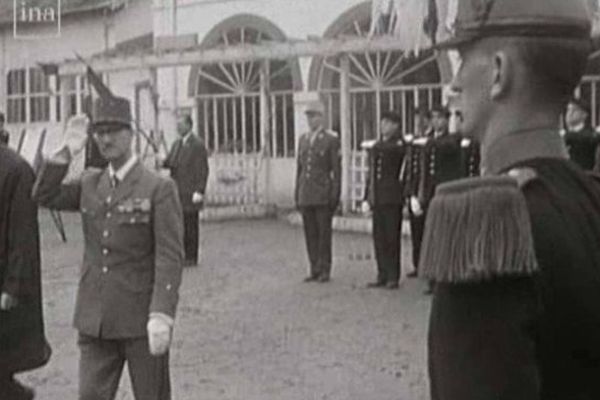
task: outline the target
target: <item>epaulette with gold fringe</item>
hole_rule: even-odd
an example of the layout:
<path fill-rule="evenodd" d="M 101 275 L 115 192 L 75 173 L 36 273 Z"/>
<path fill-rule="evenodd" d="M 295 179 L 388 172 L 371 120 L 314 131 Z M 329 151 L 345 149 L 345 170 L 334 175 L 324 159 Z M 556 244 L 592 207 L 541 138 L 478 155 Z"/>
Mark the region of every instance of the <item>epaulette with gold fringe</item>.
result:
<path fill-rule="evenodd" d="M 419 267 L 423 277 L 437 282 L 454 283 L 478 282 L 504 276 L 525 276 L 534 274 L 538 269 L 535 253 L 530 219 L 525 197 L 520 189 L 519 180 L 509 176 L 493 176 L 463 179 L 439 185 L 429 208 L 423 240 Z"/>

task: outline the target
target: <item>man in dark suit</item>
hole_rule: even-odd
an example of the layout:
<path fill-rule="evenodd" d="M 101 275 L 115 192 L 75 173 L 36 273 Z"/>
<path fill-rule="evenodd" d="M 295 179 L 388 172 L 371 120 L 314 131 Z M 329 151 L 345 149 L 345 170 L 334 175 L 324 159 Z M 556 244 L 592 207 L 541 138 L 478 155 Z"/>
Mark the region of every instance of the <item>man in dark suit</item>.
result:
<path fill-rule="evenodd" d="M 84 150 L 87 139 L 87 116 L 77 116 L 69 121 L 65 137 L 66 143 L 54 156 L 43 162 L 34 190 L 34 197 L 42 205 L 55 209 L 81 212 L 84 238 L 84 257 L 75 310 L 74 324 L 79 333 L 80 362 L 79 367 L 79 400 L 112 400 L 115 396 L 124 365 L 128 364 L 135 400 L 170 400 L 169 351 L 181 279 L 183 255 L 183 230 L 182 213 L 175 183 L 145 168 L 131 150 L 132 138 L 130 107 L 128 100 L 112 96 L 99 98 L 94 105 L 92 132 L 102 154 L 109 162 L 107 169 L 87 169 L 79 181 L 62 183 L 72 158 Z"/>
<path fill-rule="evenodd" d="M 378 273 L 376 281 L 368 284 L 367 287 L 376 288 L 398 289 L 401 272 L 401 241 L 402 213 L 404 201 L 404 178 L 401 174 L 406 152 L 406 148 L 399 132 L 401 121 L 401 116 L 393 112 L 383 112 L 381 123 L 381 139 L 363 143 L 363 148 L 368 151 L 368 160 L 369 169 L 363 205 L 363 213 L 372 212 L 372 233 Z"/>
<path fill-rule="evenodd" d="M 565 115 L 565 122 L 566 130 L 564 133 L 564 138 L 569 154 L 570 159 L 584 169 L 589 171 L 599 168 L 598 161 L 599 152 L 600 136 L 592 127 L 590 123 L 590 106 L 585 100 L 574 98 L 568 104 Z"/>
<path fill-rule="evenodd" d="M 340 141 L 334 132 L 326 130 L 323 126 L 325 107 L 320 101 L 310 102 L 305 111 L 310 131 L 300 136 L 297 160 L 297 172 L 295 192 L 295 202 L 302 214 L 306 244 L 310 263 L 310 274 L 304 281 L 313 281 L 326 282 L 330 281 L 332 257 L 332 223 L 334 213 L 339 203 L 341 188 L 341 164 Z"/>
<path fill-rule="evenodd" d="M 461 61 L 449 88 L 456 94 L 452 104 L 463 114 L 462 133 L 481 142 L 481 176 L 440 185 L 428 213 L 421 263 L 422 276 L 436 281 L 429 322 L 428 354 L 431 400 L 503 400 L 600 399 L 600 232 L 600 182 L 570 160 L 559 131 L 560 116 L 585 71 L 591 49 L 589 4 L 588 0 L 498 0 L 494 2 L 459 0 L 455 12 L 457 28 L 449 40 L 439 45 L 454 50 Z"/>
<path fill-rule="evenodd" d="M 193 124 L 190 114 L 185 114 L 178 117 L 177 130 L 180 137 L 176 140 L 163 166 L 170 169 L 171 176 L 177 185 L 184 216 L 184 230 L 185 266 L 196 266 L 198 262 L 199 236 L 199 211 L 202 210 L 209 171 L 207 151 L 201 139 L 192 130 Z"/>
<path fill-rule="evenodd" d="M 0 145 L 8 146 L 10 137 L 9 132 L 5 130 L 4 126 L 5 122 L 5 117 L 4 113 L 0 112 Z"/>
<path fill-rule="evenodd" d="M 45 338 L 43 316 L 41 286 L 39 233 L 37 214 L 37 206 L 30 197 L 34 179 L 33 171 L 26 161 L 6 146 L 0 146 L 0 400 L 24 400 L 33 398 L 33 392 L 19 383 L 13 378 L 14 374 L 38 368 L 46 363 L 50 356 L 50 349 Z"/>

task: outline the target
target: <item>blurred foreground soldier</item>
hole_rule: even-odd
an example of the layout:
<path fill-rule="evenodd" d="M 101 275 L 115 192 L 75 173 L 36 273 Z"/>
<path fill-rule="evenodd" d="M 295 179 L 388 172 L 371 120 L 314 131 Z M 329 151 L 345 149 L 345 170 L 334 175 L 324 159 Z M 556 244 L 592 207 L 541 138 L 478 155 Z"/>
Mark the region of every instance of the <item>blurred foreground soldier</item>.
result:
<path fill-rule="evenodd" d="M 363 213 L 372 211 L 373 237 L 377 266 L 377 280 L 366 286 L 375 288 L 384 287 L 388 289 L 398 289 L 401 272 L 401 244 L 400 240 L 404 197 L 404 180 L 401 175 L 406 149 L 399 131 L 402 116 L 392 112 L 386 112 L 382 114 L 381 127 L 381 140 L 364 142 L 362 147 L 368 151 L 369 163 L 369 171 L 363 205 Z"/>
<path fill-rule="evenodd" d="M 325 129 L 323 125 L 325 108 L 321 102 L 316 101 L 309 104 L 305 111 L 310 131 L 300 136 L 297 163 L 297 172 L 295 192 L 295 202 L 302 215 L 306 243 L 310 265 L 310 275 L 304 280 L 308 282 L 313 281 L 326 282 L 330 280 L 332 257 L 332 229 L 333 215 L 339 204 L 341 188 L 341 164 L 340 141 L 334 132 Z"/>
<path fill-rule="evenodd" d="M 459 51 L 461 61 L 451 85 L 456 95 L 456 106 L 463 114 L 463 133 L 479 138 L 482 145 L 482 177 L 453 182 L 439 187 L 429 210 L 421 260 L 423 276 L 436 281 L 429 326 L 429 367 L 432 400 L 497 400 L 600 399 L 600 224 L 600 184 L 568 159 L 566 149 L 558 131 L 560 116 L 584 71 L 590 49 L 590 24 L 585 0 L 507 0 L 485 1 L 459 0 L 455 36 L 443 44 Z"/>
<path fill-rule="evenodd" d="M 5 120 L 5 116 L 4 114 L 0 112 L 0 145 L 8 146 L 10 137 L 9 132 L 4 128 Z"/>
<path fill-rule="evenodd" d="M 564 133 L 564 138 L 569 154 L 570 159 L 580 166 L 583 170 L 593 170 L 597 165 L 597 157 L 599 149 L 600 139 L 600 135 L 592 127 L 590 123 L 590 110 L 589 106 L 585 100 L 573 98 L 568 104 L 565 115 L 565 122 L 566 130 Z"/>
<path fill-rule="evenodd" d="M 203 208 L 204 197 L 209 171 L 207 152 L 202 140 L 192 131 L 193 122 L 190 115 L 186 114 L 178 117 L 177 130 L 180 137 L 176 140 L 163 166 L 170 169 L 172 179 L 176 182 L 183 211 L 184 219 L 184 232 L 185 266 L 196 266 L 198 262 L 199 236 L 199 211 Z"/>
<path fill-rule="evenodd" d="M 46 364 L 50 356 L 50 349 L 45 339 L 42 306 L 39 235 L 37 208 L 30 195 L 34 179 L 33 171 L 26 161 L 5 146 L 0 146 L 0 400 L 33 399 L 33 392 L 13 379 L 14 374 L 34 369 Z"/>
<path fill-rule="evenodd" d="M 146 169 L 131 151 L 132 137 L 130 108 L 128 100 L 111 96 L 98 98 L 94 106 L 92 132 L 102 154 L 110 163 L 104 170 L 88 169 L 79 181 L 61 184 L 71 159 L 84 149 L 87 137 L 87 116 L 77 116 L 69 121 L 65 137 L 66 143 L 53 157 L 43 163 L 34 190 L 34 196 L 42 204 L 50 208 L 81 212 L 84 238 L 84 257 L 75 310 L 75 326 L 79 332 L 80 363 L 79 368 L 79 400 L 114 399 L 125 362 L 128 366 L 134 395 L 137 400 L 170 400 L 169 353 L 181 275 L 183 254 L 182 235 L 182 212 L 174 182 Z"/>

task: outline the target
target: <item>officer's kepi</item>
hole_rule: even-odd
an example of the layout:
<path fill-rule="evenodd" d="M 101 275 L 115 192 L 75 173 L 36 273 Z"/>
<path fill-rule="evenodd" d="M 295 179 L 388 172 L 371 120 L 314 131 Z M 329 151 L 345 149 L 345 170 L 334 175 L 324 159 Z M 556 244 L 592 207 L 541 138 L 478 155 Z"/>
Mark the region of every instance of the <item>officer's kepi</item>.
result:
<path fill-rule="evenodd" d="M 121 129 L 131 127 L 131 114 L 129 101 L 127 99 L 118 97 L 112 97 L 104 98 L 100 97 L 94 102 L 92 128 L 93 132 L 100 133 L 108 133 L 118 131 Z"/>
<path fill-rule="evenodd" d="M 489 37 L 524 37 L 574 39 L 589 40 L 591 35 L 591 23 L 592 17 L 589 5 L 589 0 L 449 0 L 448 7 L 448 15 L 455 16 L 454 21 L 444 21 L 451 32 L 450 37 L 434 46 L 437 49 L 447 49 L 456 48 Z"/>

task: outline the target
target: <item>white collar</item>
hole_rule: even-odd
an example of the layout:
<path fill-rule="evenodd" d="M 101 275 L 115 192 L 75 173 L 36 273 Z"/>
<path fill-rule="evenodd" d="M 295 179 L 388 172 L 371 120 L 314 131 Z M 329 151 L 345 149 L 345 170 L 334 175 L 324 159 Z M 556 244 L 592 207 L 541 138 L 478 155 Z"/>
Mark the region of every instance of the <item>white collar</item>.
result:
<path fill-rule="evenodd" d="M 109 163 L 108 169 L 109 171 L 109 176 L 112 178 L 116 177 L 119 182 L 123 182 L 124 179 L 131 170 L 135 165 L 138 159 L 135 154 L 130 157 L 130 159 L 116 171 L 113 168 L 112 164 Z"/>

